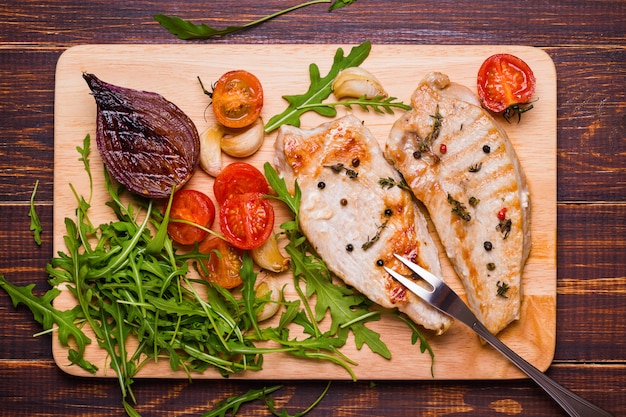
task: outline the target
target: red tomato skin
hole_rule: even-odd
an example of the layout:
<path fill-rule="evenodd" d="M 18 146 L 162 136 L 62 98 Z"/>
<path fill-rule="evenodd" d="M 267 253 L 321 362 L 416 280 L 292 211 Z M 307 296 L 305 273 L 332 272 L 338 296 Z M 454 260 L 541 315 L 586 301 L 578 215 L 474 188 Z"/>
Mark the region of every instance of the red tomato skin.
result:
<path fill-rule="evenodd" d="M 227 241 L 236 247 L 245 250 L 250 250 L 260 246 L 267 240 L 273 231 L 274 221 L 275 216 L 273 207 L 269 200 L 264 198 L 262 193 L 250 192 L 252 193 L 235 194 L 230 197 L 221 205 L 219 214 L 220 228 Z"/>
<path fill-rule="evenodd" d="M 214 204 L 208 196 L 200 191 L 184 189 L 176 192 L 174 195 L 170 212 L 170 219 L 182 219 L 196 223 L 208 228 L 212 226 L 215 219 L 216 210 Z M 201 241 L 207 236 L 207 232 L 196 227 L 187 224 L 169 221 L 167 230 L 170 236 L 174 241 L 182 245 L 189 245 Z"/>
<path fill-rule="evenodd" d="M 220 238 L 211 236 L 201 242 L 198 248 L 200 253 L 211 254 L 208 260 L 201 260 L 206 270 L 199 268 L 199 272 L 203 279 L 217 284 L 227 289 L 232 289 L 242 284 L 240 272 L 243 256 L 243 251 L 237 248 Z M 218 256 L 214 251 L 220 252 L 221 256 Z"/>
<path fill-rule="evenodd" d="M 495 54 L 485 60 L 478 71 L 477 82 L 478 93 L 482 103 L 489 110 L 495 113 L 500 113 L 512 106 L 528 103 L 534 93 L 536 82 L 534 74 L 528 65 L 522 59 L 510 54 Z"/>
<path fill-rule="evenodd" d="M 259 118 L 263 106 L 264 98 L 262 85 L 256 76 L 244 70 L 235 70 L 224 73 L 216 83 L 212 93 L 212 102 L 214 113 L 218 122 L 227 127 L 232 128 L 242 128 L 250 125 Z"/>
<path fill-rule="evenodd" d="M 269 185 L 263 174 L 255 167 L 245 162 L 235 162 L 226 166 L 215 179 L 213 186 L 214 195 L 218 204 L 222 205 L 231 195 L 238 194 L 242 194 L 250 192 L 257 192 L 263 194 L 269 194 Z"/>

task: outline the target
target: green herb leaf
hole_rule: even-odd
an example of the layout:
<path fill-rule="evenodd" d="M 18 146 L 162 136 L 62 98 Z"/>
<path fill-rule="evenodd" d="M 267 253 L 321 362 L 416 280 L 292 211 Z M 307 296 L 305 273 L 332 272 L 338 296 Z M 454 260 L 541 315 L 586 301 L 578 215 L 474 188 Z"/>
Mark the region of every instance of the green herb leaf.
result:
<path fill-rule="evenodd" d="M 258 400 L 264 400 L 266 396 L 282 388 L 282 385 L 274 385 L 276 386 L 265 387 L 261 389 L 252 389 L 244 394 L 230 397 L 225 400 L 218 402 L 214 409 L 210 412 L 202 414 L 202 417 L 226 417 L 227 413 L 231 416 L 236 415 L 241 405 L 247 402 Z"/>
<path fill-rule="evenodd" d="M 39 182 L 37 179 L 30 199 L 30 206 L 28 214 L 30 218 L 30 229 L 33 233 L 33 237 L 37 245 L 41 245 L 42 243 L 41 237 L 42 227 L 36 209 L 34 202 L 35 197 Z"/>
<path fill-rule="evenodd" d="M 323 3 L 332 3 L 328 10 L 331 11 L 352 4 L 355 0 L 313 0 L 304 2 L 242 25 L 231 26 L 221 29 L 214 28 L 205 24 L 196 25 L 188 21 L 176 16 L 170 16 L 162 14 L 158 14 L 154 16 L 155 20 L 171 33 L 179 38 L 183 40 L 202 39 L 207 39 L 216 36 L 221 36 L 253 27 L 272 19 L 295 10 L 312 5 Z"/>
<path fill-rule="evenodd" d="M 88 175 L 90 187 L 90 191 L 92 188 L 93 180 L 89 163 L 90 145 L 90 135 L 88 134 L 83 138 L 83 147 L 77 146 L 76 149 L 81 156 L 79 159 L 83 164 L 84 168 Z M 91 201 L 91 192 L 88 200 L 89 204 Z"/>
<path fill-rule="evenodd" d="M 50 289 L 41 297 L 35 296 L 32 291 L 36 284 L 32 284 L 25 286 L 16 286 L 7 281 L 2 274 L 0 276 L 0 287 L 8 293 L 12 300 L 14 307 L 17 307 L 20 303 L 26 305 L 31 311 L 35 320 L 43 326 L 44 330 L 50 330 L 54 329 L 57 331 L 59 340 L 63 346 L 69 346 L 69 339 L 71 338 L 76 342 L 78 349 L 78 356 L 73 356 L 73 363 L 76 363 L 77 358 L 82 356 L 86 347 L 92 341 L 74 324 L 74 320 L 81 318 L 80 309 L 76 307 L 70 310 L 60 311 L 56 310 L 52 305 L 52 301 L 61 291 L 55 288 Z"/>
<path fill-rule="evenodd" d="M 343 101 L 315 104 L 311 104 L 300 106 L 299 109 L 304 109 L 313 110 L 321 114 L 326 107 L 333 108 L 340 106 L 343 106 L 352 109 L 353 105 L 359 106 L 362 110 L 368 111 L 371 109 L 377 113 L 383 114 L 385 113 L 394 114 L 394 109 L 406 110 L 410 110 L 411 106 L 407 105 L 401 101 L 396 101 L 397 97 L 389 97 L 379 96 L 371 98 L 364 96 L 357 99 L 341 100 Z"/>
<path fill-rule="evenodd" d="M 293 415 L 291 415 L 283 408 L 279 413 L 276 409 L 274 405 L 274 400 L 271 395 L 266 401 L 268 408 L 275 416 L 280 417 L 301 417 L 305 415 L 318 405 L 327 393 L 331 385 L 331 381 L 328 381 L 326 386 L 322 392 L 315 401 L 311 404 L 304 410 Z"/>
<path fill-rule="evenodd" d="M 298 127 L 300 126 L 300 116 L 307 111 L 314 111 L 324 116 L 332 116 L 336 115 L 336 111 L 333 107 L 323 106 L 317 106 L 332 94 L 332 82 L 341 70 L 351 67 L 358 66 L 366 59 L 370 52 L 371 48 L 371 44 L 368 40 L 358 46 L 353 47 L 349 55 L 344 57 L 344 52 L 341 47 L 336 51 L 331 69 L 325 77 L 321 78 L 319 67 L 315 64 L 309 65 L 310 81 L 310 87 L 306 93 L 297 95 L 282 96 L 289 104 L 287 108 L 281 113 L 272 117 L 265 126 L 265 133 L 271 132 L 284 124 L 289 124 Z"/>
<path fill-rule="evenodd" d="M 329 12 L 349 5 L 355 2 L 357 0 L 334 0 L 329 8 Z"/>

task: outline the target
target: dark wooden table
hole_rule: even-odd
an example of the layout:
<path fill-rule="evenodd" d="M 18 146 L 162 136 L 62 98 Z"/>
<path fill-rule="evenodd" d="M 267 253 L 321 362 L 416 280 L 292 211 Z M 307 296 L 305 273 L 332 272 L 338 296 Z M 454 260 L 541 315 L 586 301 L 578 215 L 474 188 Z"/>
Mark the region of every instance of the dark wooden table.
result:
<path fill-rule="evenodd" d="M 555 62 L 558 78 L 558 223 L 557 341 L 554 361 L 547 373 L 560 383 L 619 416 L 626 412 L 626 0 L 481 2 L 435 1 L 360 0 L 348 7 L 327 14 L 325 4 L 307 7 L 241 33 L 198 43 L 328 43 L 356 44 L 368 39 L 375 43 L 438 44 L 520 44 L 542 47 Z M 274 0 L 168 1 L 45 1 L 23 0 L 19 2 L 2 1 L 0 9 L 0 273 L 15 284 L 36 283 L 39 294 L 48 288 L 45 266 L 52 256 L 54 66 L 62 52 L 72 45 L 90 43 L 182 43 L 158 25 L 151 16 L 158 13 L 173 14 L 220 27 L 252 20 L 298 2 Z M 51 355 L 51 336 L 32 337 L 41 329 L 26 308 L 15 309 L 6 293 L 0 291 L 0 414 L 8 416 L 78 415 L 125 416 L 116 380 L 84 379 L 72 377 L 59 370 Z M 381 381 L 337 382 L 310 415 L 373 416 L 422 416 L 493 415 L 556 416 L 564 413 L 529 380 L 509 381 Z M 202 415 L 217 401 L 264 385 L 261 381 L 231 381 L 139 380 L 134 388 L 139 401 L 137 409 L 145 416 Z M 275 399 L 294 413 L 312 402 L 325 387 L 325 381 L 277 381 L 285 384 Z M 39 180 L 36 207 L 43 225 L 43 244 L 37 247 L 29 230 L 29 200 L 35 181 Z M 268 415 L 267 409 L 259 402 L 242 407 L 240 415 Z"/>

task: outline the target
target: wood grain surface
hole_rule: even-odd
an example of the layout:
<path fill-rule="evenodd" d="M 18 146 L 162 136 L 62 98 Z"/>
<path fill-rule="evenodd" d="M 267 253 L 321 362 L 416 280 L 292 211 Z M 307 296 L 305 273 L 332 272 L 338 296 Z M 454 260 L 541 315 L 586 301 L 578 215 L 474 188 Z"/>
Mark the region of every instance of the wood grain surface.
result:
<path fill-rule="evenodd" d="M 221 27 L 248 21 L 286 7 L 286 0 L 156 1 L 25 1 L 0 3 L 0 274 L 19 286 L 35 282 L 38 295 L 48 288 L 45 266 L 53 254 L 54 118 L 55 73 L 58 57 L 71 46 L 86 44 L 293 44 L 356 44 L 369 39 L 375 44 L 446 45 L 531 45 L 543 49 L 555 63 L 557 76 L 557 329 L 554 360 L 546 372 L 557 381 L 617 415 L 626 415 L 626 252 L 626 45 L 626 1 L 620 0 L 493 2 L 358 0 L 351 6 L 328 13 L 324 4 L 302 9 L 244 32 L 206 41 L 183 42 L 159 27 L 152 16 L 157 13 L 176 14 L 193 21 Z M 116 380 L 76 378 L 58 369 L 51 352 L 51 335 L 32 337 L 42 329 L 23 306 L 14 307 L 6 293 L 0 291 L 0 376 L 0 416 L 125 416 Z M 336 381 L 310 416 L 499 416 L 562 416 L 562 411 L 528 380 L 448 381 Z M 275 383 L 284 385 L 275 396 L 277 404 L 294 414 L 308 406 L 325 387 L 326 381 L 289 381 L 277 379 L 271 381 L 150 379 L 136 381 L 137 410 L 145 416 L 199 416 L 227 397 Z M 40 183 L 34 203 L 43 225 L 42 246 L 35 244 L 28 229 L 29 200 L 36 180 Z M 261 402 L 243 405 L 238 415 L 255 416 L 271 415 Z"/>

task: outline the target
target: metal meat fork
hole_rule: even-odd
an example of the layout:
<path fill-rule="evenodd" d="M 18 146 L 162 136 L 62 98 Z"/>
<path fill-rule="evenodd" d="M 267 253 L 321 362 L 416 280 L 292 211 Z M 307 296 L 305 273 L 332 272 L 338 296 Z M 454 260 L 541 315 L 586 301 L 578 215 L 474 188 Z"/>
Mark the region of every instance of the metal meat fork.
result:
<path fill-rule="evenodd" d="M 393 255 L 432 287 L 430 290 L 419 285 L 414 281 L 386 267 L 384 269 L 416 295 L 432 306 L 467 325 L 492 346 L 506 357 L 543 389 L 572 417 L 612 417 L 612 415 L 558 384 L 525 360 L 508 347 L 489 331 L 476 317 L 454 291 L 438 277 L 403 257 L 397 254 Z"/>

